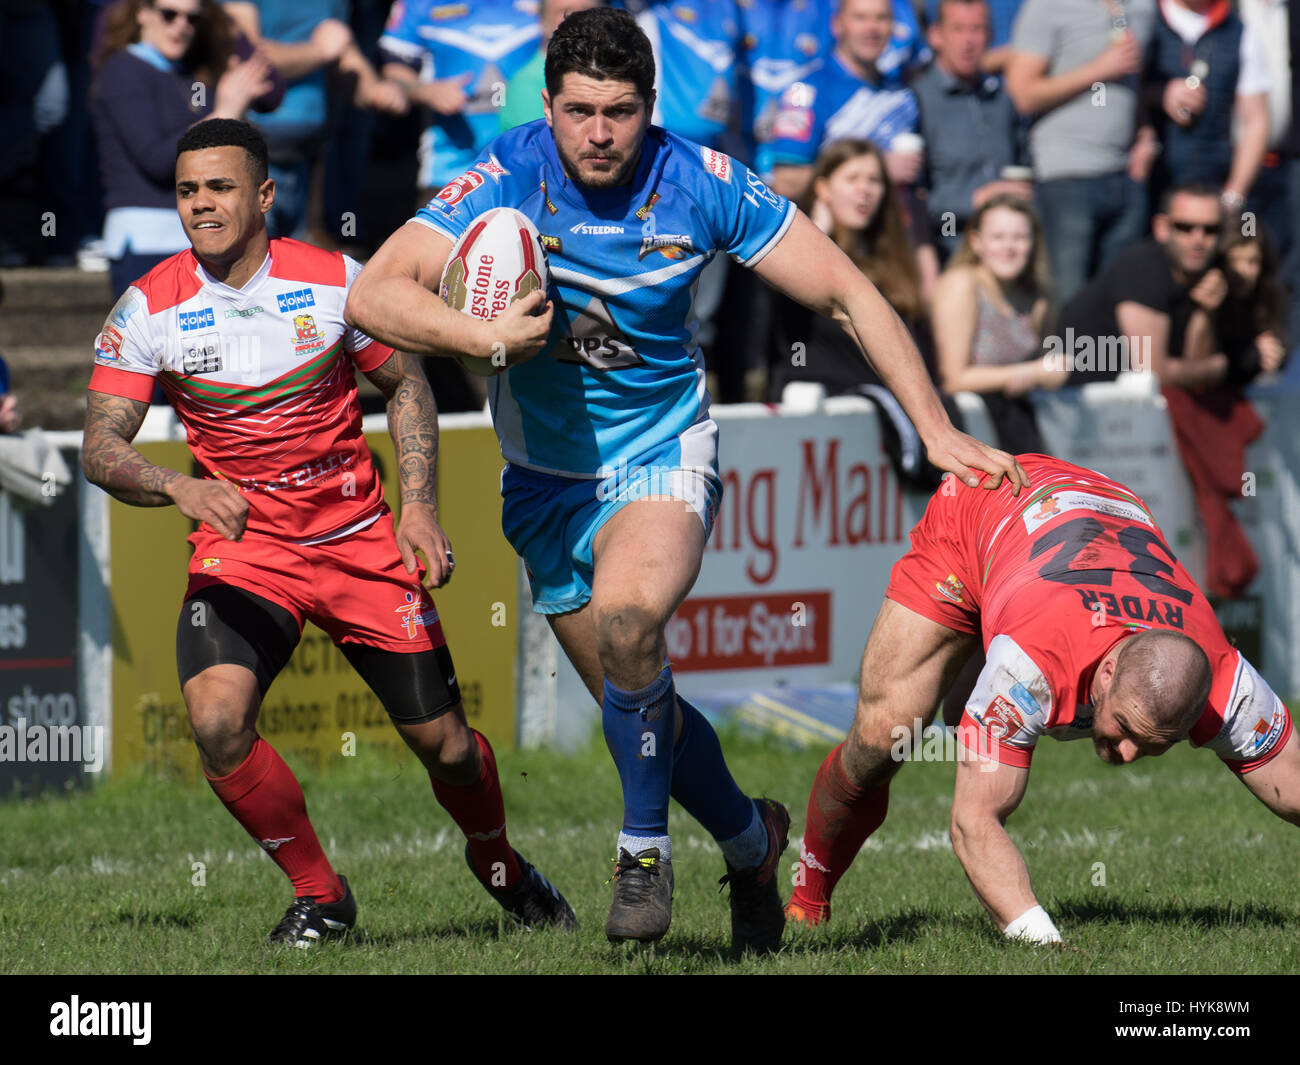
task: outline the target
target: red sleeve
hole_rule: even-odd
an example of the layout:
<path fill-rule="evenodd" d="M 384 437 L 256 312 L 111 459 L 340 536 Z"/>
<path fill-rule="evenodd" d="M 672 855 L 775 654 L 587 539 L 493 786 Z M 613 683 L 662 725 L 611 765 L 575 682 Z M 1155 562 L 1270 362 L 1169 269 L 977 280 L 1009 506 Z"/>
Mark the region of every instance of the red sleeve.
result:
<path fill-rule="evenodd" d="M 394 352 L 392 348 L 373 340 L 369 344 L 357 351 L 351 353 L 354 363 L 362 372 L 367 373 L 383 365 Z"/>
<path fill-rule="evenodd" d="M 957 729 L 957 740 L 969 751 L 977 755 L 990 758 L 1000 763 L 1019 768 L 1029 769 L 1033 753 L 1033 748 L 1013 746 L 994 739 L 989 730 L 983 725 L 972 718 L 968 712 L 964 711 Z"/>
<path fill-rule="evenodd" d="M 152 398 L 154 387 L 154 375 L 102 365 L 95 365 L 88 387 L 90 390 L 138 401 L 148 402 Z"/>

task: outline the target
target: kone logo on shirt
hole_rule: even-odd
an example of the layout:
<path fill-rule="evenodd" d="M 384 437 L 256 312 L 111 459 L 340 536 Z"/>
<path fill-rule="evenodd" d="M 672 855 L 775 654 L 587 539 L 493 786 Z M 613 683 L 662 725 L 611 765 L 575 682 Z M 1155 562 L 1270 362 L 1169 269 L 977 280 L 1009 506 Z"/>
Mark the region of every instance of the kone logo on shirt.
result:
<path fill-rule="evenodd" d="M 315 305 L 314 293 L 311 287 L 290 292 L 277 294 L 276 298 L 279 311 L 284 312 L 303 309 Z"/>
<path fill-rule="evenodd" d="M 212 308 L 202 308 L 202 309 L 178 312 L 179 325 L 182 332 L 186 332 L 215 325 L 214 313 Z"/>

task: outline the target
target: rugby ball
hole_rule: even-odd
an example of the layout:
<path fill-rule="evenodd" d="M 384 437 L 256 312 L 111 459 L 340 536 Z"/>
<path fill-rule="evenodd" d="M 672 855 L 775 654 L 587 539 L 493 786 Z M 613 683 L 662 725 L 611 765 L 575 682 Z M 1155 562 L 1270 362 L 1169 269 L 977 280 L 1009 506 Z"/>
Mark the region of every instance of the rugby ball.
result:
<path fill-rule="evenodd" d="M 484 321 L 495 319 L 512 303 L 537 289 L 547 292 L 550 279 L 546 256 L 538 230 L 528 218 L 512 207 L 496 207 L 477 217 L 455 243 L 449 255 L 440 283 L 440 296 L 449 307 Z M 469 371 L 480 376 L 492 376 L 508 368 L 501 360 L 461 357 L 460 361 Z"/>

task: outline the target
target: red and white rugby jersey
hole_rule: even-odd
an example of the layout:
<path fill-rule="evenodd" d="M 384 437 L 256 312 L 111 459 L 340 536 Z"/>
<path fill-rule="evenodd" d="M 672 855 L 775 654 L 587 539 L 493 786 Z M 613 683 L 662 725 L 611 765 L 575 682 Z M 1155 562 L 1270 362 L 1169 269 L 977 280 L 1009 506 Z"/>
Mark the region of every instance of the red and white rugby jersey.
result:
<path fill-rule="evenodd" d="M 1159 627 L 1188 635 L 1206 652 L 1212 669 L 1212 687 L 1204 711 L 1189 735 L 1193 746 L 1209 747 L 1237 773 L 1258 767 L 1280 751 L 1293 728 L 1288 710 L 1253 666 L 1228 642 L 1208 601 L 1173 553 L 1142 500 L 1124 486 L 1093 471 L 1041 456 L 1019 457 L 1033 484 L 1033 493 L 1016 498 L 1007 490 L 972 498 L 987 505 L 971 508 L 965 534 L 975 555 L 986 663 L 967 704 L 963 726 L 976 726 L 988 735 L 966 735 L 967 745 L 1011 764 L 1027 767 L 1038 737 L 1045 734 L 1061 740 L 1092 736 L 1091 686 L 1098 663 L 1115 644 L 1138 631 Z"/>
<path fill-rule="evenodd" d="M 348 327 L 342 318 L 348 289 L 361 267 L 354 260 L 290 239 L 271 240 L 268 258 L 241 290 L 214 280 L 188 250 L 168 259 L 130 286 L 111 312 L 97 341 L 90 389 L 145 402 L 158 379 L 187 431 L 189 446 L 207 475 L 236 483 L 250 500 L 247 529 L 305 543 L 334 537 L 373 522 L 383 510 L 383 494 L 362 434 L 354 368 L 371 371 L 388 359 L 393 350 Z"/>

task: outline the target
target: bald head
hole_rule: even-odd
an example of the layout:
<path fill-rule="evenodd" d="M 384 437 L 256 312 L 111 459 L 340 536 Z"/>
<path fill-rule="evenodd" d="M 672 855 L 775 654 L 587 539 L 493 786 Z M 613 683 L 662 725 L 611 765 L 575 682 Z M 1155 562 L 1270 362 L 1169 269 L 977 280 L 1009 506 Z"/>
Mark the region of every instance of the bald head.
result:
<path fill-rule="evenodd" d="M 1148 630 L 1125 640 L 1120 649 L 1109 697 L 1140 708 L 1142 726 L 1154 737 L 1171 738 L 1184 736 L 1199 718 L 1210 692 L 1212 676 L 1211 666 L 1205 652 L 1191 639 L 1181 634 L 1165 630 Z"/>

